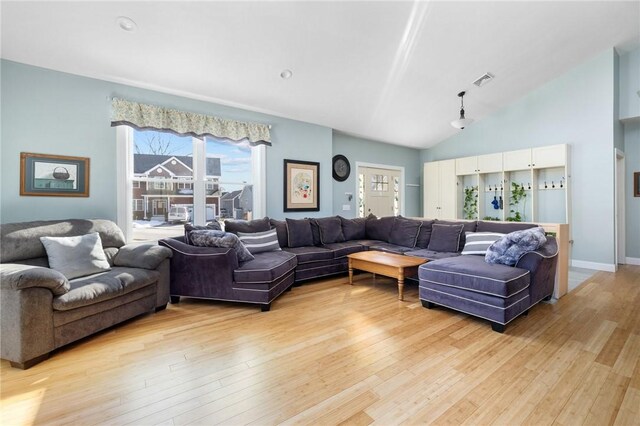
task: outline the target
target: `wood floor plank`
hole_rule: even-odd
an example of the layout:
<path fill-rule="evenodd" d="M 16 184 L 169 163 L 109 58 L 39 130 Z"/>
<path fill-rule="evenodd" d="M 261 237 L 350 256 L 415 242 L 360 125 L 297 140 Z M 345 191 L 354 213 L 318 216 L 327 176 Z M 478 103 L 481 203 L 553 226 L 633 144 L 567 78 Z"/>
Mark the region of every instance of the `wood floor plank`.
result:
<path fill-rule="evenodd" d="M 394 281 L 359 273 L 356 286 L 349 286 L 345 276 L 311 282 L 287 292 L 275 302 L 270 312 L 262 313 L 253 306 L 185 299 L 157 314 L 144 315 L 58 350 L 50 359 L 26 371 L 11 368 L 7 361 L 0 361 L 0 423 L 11 425 L 93 425 L 278 424 L 363 425 L 376 424 L 559 425 L 594 424 L 640 425 L 640 266 L 622 266 L 617 273 L 600 272 L 556 303 L 535 305 L 527 316 L 511 321 L 504 334 L 494 333 L 486 321 L 443 308 L 430 310 L 420 307 L 416 283 L 406 283 L 405 302 L 398 301 Z"/>

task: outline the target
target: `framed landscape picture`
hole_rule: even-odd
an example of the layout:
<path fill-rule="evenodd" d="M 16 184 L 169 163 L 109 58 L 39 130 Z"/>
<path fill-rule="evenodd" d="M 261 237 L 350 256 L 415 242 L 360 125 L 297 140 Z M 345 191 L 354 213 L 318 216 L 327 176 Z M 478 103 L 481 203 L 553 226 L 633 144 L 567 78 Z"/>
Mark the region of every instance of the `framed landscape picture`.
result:
<path fill-rule="evenodd" d="M 20 156 L 20 195 L 27 196 L 51 196 L 84 197 L 89 197 L 89 178 L 90 158 L 30 153 L 22 152 Z"/>
<path fill-rule="evenodd" d="M 634 172 L 633 177 L 634 197 L 640 197 L 640 172 Z"/>
<path fill-rule="evenodd" d="M 319 192 L 319 163 L 284 159 L 284 212 L 307 211 L 319 211 L 320 207 Z"/>

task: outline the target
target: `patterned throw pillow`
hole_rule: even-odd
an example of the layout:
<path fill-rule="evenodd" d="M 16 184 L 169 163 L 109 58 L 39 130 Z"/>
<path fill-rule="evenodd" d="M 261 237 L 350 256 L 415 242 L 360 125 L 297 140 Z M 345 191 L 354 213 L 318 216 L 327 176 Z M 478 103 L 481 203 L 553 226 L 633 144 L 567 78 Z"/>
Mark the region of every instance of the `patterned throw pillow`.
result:
<path fill-rule="evenodd" d="M 230 248 L 234 250 L 237 256 L 239 262 L 244 262 L 249 261 L 254 259 L 254 257 L 241 242 L 235 234 L 214 230 L 194 230 L 196 231 L 191 231 L 189 236 L 192 245 L 202 247 L 209 247 Z"/>
<path fill-rule="evenodd" d="M 217 230 L 221 231 L 222 230 L 219 222 L 215 221 L 207 223 L 205 226 L 199 225 L 194 225 L 190 223 L 186 223 L 184 226 L 185 234 L 185 244 L 191 244 L 189 237 L 190 231 L 201 230 Z"/>
<path fill-rule="evenodd" d="M 489 247 L 495 242 L 504 236 L 505 234 L 501 233 L 485 232 L 466 232 L 466 241 L 463 249 L 461 253 L 463 255 L 485 255 Z"/>
<path fill-rule="evenodd" d="M 546 243 L 545 230 L 541 227 L 534 228 L 513 232 L 506 235 L 491 245 L 488 249 L 485 258 L 486 263 L 503 264 L 513 266 L 522 256 L 528 252 L 536 250 Z"/>
<path fill-rule="evenodd" d="M 253 233 L 246 233 L 238 232 L 238 238 L 251 254 L 255 254 L 265 252 L 281 250 L 279 243 L 276 228 L 268 231 Z"/>

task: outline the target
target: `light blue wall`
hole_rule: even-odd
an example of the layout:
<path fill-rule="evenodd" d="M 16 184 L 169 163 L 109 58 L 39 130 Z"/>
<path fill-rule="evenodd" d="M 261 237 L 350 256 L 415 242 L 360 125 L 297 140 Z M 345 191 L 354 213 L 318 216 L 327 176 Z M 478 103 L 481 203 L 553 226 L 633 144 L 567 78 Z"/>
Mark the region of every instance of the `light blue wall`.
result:
<path fill-rule="evenodd" d="M 429 161 L 556 144 L 570 144 L 572 189 L 572 237 L 574 241 L 571 259 L 612 265 L 614 261 L 614 104 L 614 69 L 615 53 L 612 48 L 532 92 L 505 108 L 473 124 L 454 136 L 423 152 L 421 156 L 424 161 Z M 469 104 L 468 111 L 471 117 L 473 107 Z"/>
<path fill-rule="evenodd" d="M 1 65 L 2 120 L 1 143 L 1 174 L 0 221 L 4 223 L 18 221 L 75 217 L 116 219 L 116 169 L 115 130 L 110 127 L 110 97 L 117 96 L 132 100 L 240 120 L 272 124 L 272 147 L 267 148 L 267 216 L 283 217 L 283 158 L 321 162 L 320 212 L 305 215 L 327 216 L 333 213 L 331 168 L 332 148 L 332 130 L 325 127 L 267 115 L 211 103 L 53 71 L 3 60 Z M 30 197 L 19 197 L 19 152 L 30 152 L 91 157 L 90 198 Z M 287 213 L 289 217 L 302 216 L 306 214 Z"/>
<path fill-rule="evenodd" d="M 630 257 L 640 259 L 640 197 L 633 197 L 633 172 L 640 172 L 640 120 L 624 124 L 625 138 L 625 164 L 626 182 L 625 189 L 627 196 L 625 201 L 626 241 L 626 257 Z"/>
<path fill-rule="evenodd" d="M 343 182 L 334 181 L 333 188 L 333 213 L 349 218 L 357 216 L 356 199 L 356 162 L 360 162 L 381 165 L 400 166 L 405 167 L 405 216 L 421 216 L 421 172 L 420 150 L 372 141 L 347 135 L 334 130 L 333 139 L 333 155 L 341 154 L 346 156 L 350 162 L 352 171 L 348 179 Z M 346 211 L 342 210 L 343 204 L 350 204 L 352 210 Z M 355 195 L 350 203 L 344 193 L 348 193 Z M 420 186 L 406 186 L 406 184 L 416 184 Z"/>

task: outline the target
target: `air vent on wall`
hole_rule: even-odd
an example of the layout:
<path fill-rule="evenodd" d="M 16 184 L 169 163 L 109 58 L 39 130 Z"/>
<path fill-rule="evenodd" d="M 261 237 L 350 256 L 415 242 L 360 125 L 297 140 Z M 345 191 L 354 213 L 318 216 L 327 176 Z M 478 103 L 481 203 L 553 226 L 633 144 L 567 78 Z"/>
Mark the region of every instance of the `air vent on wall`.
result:
<path fill-rule="evenodd" d="M 487 72 L 473 82 L 473 84 L 479 87 L 480 87 L 487 83 L 491 81 L 494 77 L 493 75 Z"/>

